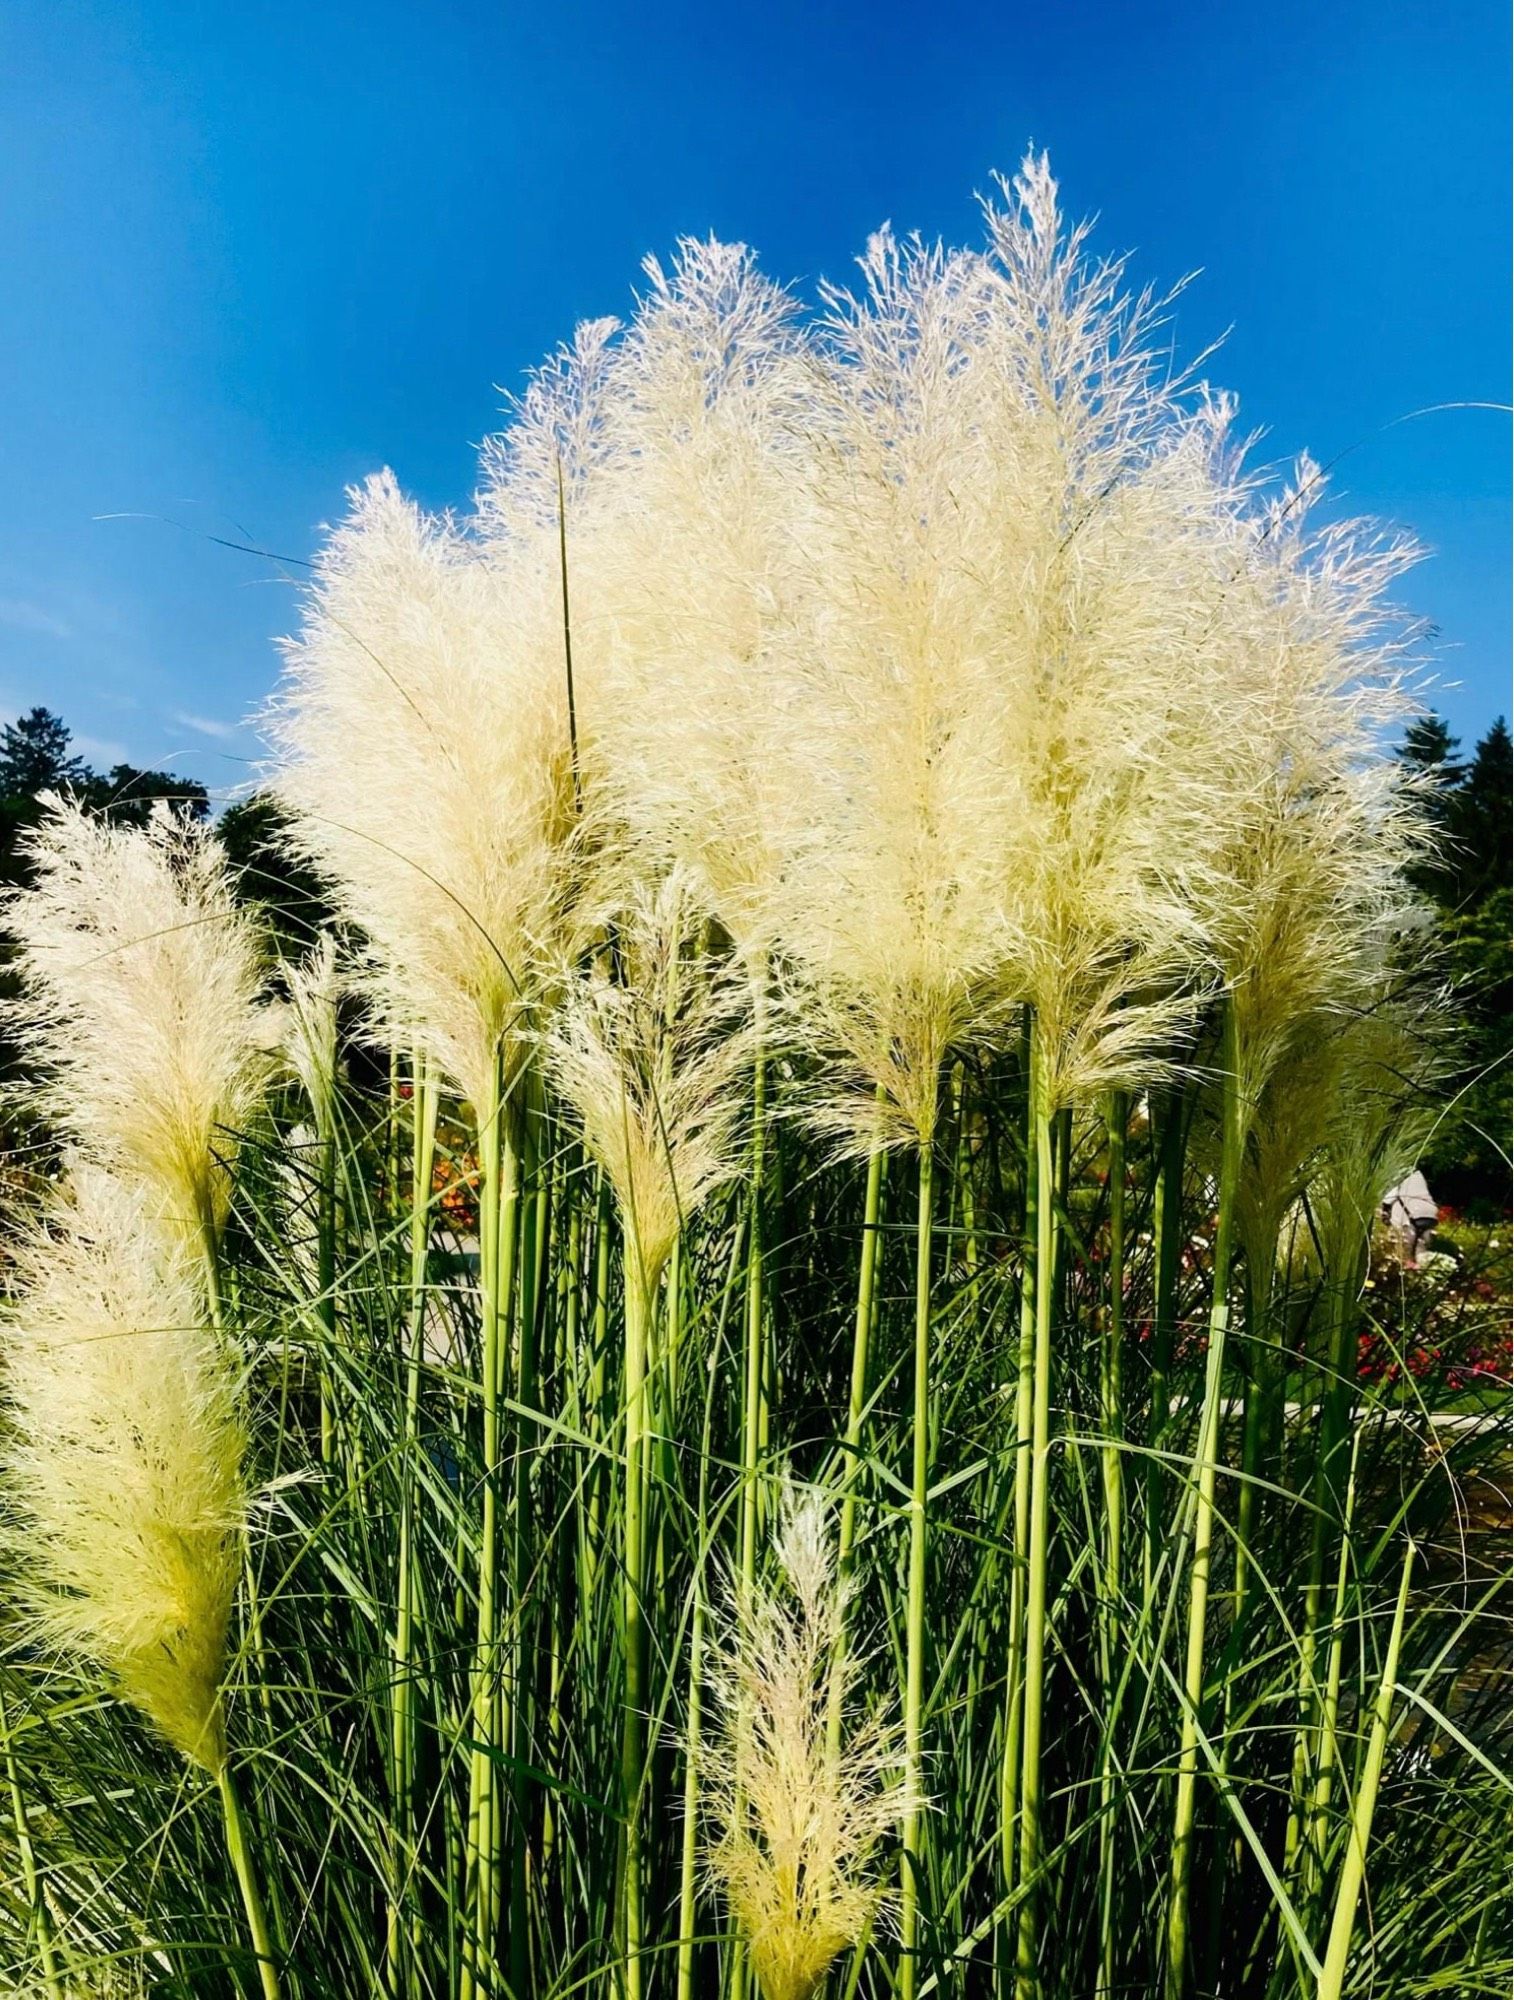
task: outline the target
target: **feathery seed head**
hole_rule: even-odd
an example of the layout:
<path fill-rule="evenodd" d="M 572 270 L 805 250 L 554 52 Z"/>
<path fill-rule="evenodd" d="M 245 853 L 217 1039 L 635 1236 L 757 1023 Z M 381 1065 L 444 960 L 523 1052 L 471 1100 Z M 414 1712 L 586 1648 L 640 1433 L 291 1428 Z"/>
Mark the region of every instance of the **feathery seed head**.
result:
<path fill-rule="evenodd" d="M 680 1231 L 711 1192 L 736 1171 L 735 1132 L 742 1104 L 740 1080 L 751 1053 L 746 1023 L 747 986 L 727 968 L 693 951 L 700 915 L 687 878 L 676 873 L 659 883 L 635 885 L 613 919 L 615 974 L 596 964 L 564 976 L 557 1011 L 543 1042 L 549 1073 L 580 1123 L 587 1148 L 610 1178 L 644 1295 L 650 1297 Z"/>
<path fill-rule="evenodd" d="M 746 1938 L 764 2000 L 810 2000 L 836 1957 L 887 1910 L 887 1899 L 870 1870 L 874 1854 L 907 1811 L 909 1795 L 895 1777 L 901 1759 L 896 1729 L 884 1715 L 856 1723 L 836 1756 L 826 1740 L 831 1703 L 853 1692 L 860 1668 L 855 1655 L 840 1646 L 847 1592 L 837 1579 L 828 1506 L 818 1492 L 799 1498 L 785 1492 L 775 1550 L 779 1575 L 771 1584 L 731 1588 L 732 1637 L 713 1677 L 721 1728 L 706 1752 L 706 1796 L 714 1831 L 708 1864 Z"/>
<path fill-rule="evenodd" d="M 385 473 L 354 493 L 350 515 L 322 553 L 302 635 L 286 645 L 286 681 L 270 720 L 285 760 L 278 787 L 294 816 L 296 845 L 332 881 L 339 910 L 370 942 L 367 982 L 382 1016 L 415 1039 L 476 1105 L 486 1102 L 501 1057 L 508 1081 L 522 1060 L 544 995 L 545 966 L 560 949 L 573 898 L 578 834 L 555 553 L 542 534 L 490 559 L 451 522 L 423 517 Z"/>
<path fill-rule="evenodd" d="M 68 802 L 48 797 L 45 817 L 28 842 L 36 884 L 8 898 L 3 922 L 17 942 L 25 992 L 12 1013 L 23 1049 L 44 1070 L 47 1108 L 88 1157 L 155 1193 L 181 1228 L 212 1237 L 224 1218 L 239 1137 L 259 1098 L 267 1074 L 265 1015 L 259 997 L 260 951 L 252 920 L 235 904 L 220 847 L 210 832 L 160 809 L 146 831 L 111 827 Z"/>
<path fill-rule="evenodd" d="M 226 1754 L 219 1694 L 245 1514 L 237 1375 L 229 1350 L 209 1326 L 201 1262 L 142 1190 L 85 1167 L 73 1192 L 18 1250 L 18 1300 L 7 1313 L 5 1482 L 14 1522 L 9 1534 L 33 1639 L 92 1664 L 185 1755 L 215 1772 Z"/>

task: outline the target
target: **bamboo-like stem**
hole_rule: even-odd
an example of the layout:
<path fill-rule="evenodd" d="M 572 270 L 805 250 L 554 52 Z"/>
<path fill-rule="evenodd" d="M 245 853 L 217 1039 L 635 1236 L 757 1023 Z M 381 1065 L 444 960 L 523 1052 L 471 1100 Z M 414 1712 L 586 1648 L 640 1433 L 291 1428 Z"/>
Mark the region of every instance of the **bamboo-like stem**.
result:
<path fill-rule="evenodd" d="M 1019 1837 L 1019 1781 L 1022 1747 L 1025 1610 L 1029 1545 L 1036 1319 L 1035 1273 L 1037 1218 L 1036 1105 L 1033 1027 L 1028 1012 L 1021 1050 L 1025 1082 L 1024 1163 L 1019 1329 L 1015 1407 L 1015 1449 L 1013 1495 L 1013 1556 L 1006 1663 L 1005 1721 L 1000 1787 L 1000 1836 L 1002 1887 L 1006 1899 L 1014 1889 Z"/>
<path fill-rule="evenodd" d="M 412 1660 L 416 1611 L 415 1546 L 415 1461 L 417 1453 L 430 1226 L 430 1202 L 439 1102 L 438 1080 L 435 1071 L 419 1053 L 413 1064 L 410 1236 L 410 1306 L 404 1404 L 399 1461 L 400 1507 L 396 1624 L 393 1651 L 392 1743 L 396 1820 L 395 1878 L 391 1892 L 387 1954 L 391 1992 L 399 1993 L 402 1981 L 403 1895 L 401 1884 L 406 1854 L 414 1847 L 415 1685 Z"/>
<path fill-rule="evenodd" d="M 1339 1879 L 1331 1928 L 1317 1987 L 1318 2000 L 1339 2000 L 1343 1986 L 1388 1738 L 1416 1548 L 1411 1540 L 1405 1550 L 1395 1614 L 1376 1698 L 1366 1760 L 1358 1788 Z"/>
<path fill-rule="evenodd" d="M 1100 1822 L 1099 1826 L 1101 1965 L 1099 1993 L 1112 1994 L 1116 1985 L 1116 1939 L 1114 1923 L 1115 1846 L 1114 1728 L 1120 1647 L 1120 1613 L 1123 1561 L 1124 1498 L 1122 1441 L 1127 1099 L 1123 1090 L 1111 1092 L 1107 1115 L 1109 1214 L 1108 1286 L 1100 1378 L 1102 1446 L 1101 1461 L 1104 1508 L 1104 1570 L 1101 1597 L 1101 1670 L 1104 1698 L 1104 1737 L 1100 1752 Z"/>
<path fill-rule="evenodd" d="M 1154 1255 L 1151 1383 L 1147 1431 L 1148 1458 L 1146 1503 L 1147 1521 L 1144 1586 L 1149 1597 L 1165 1530 L 1166 1514 L 1165 1496 L 1166 1472 L 1159 1456 L 1170 1417 L 1170 1381 L 1175 1339 L 1176 1297 L 1182 1245 L 1182 1196 L 1185 1116 L 1182 1096 L 1165 1095 L 1155 1143 L 1153 1214 Z"/>
<path fill-rule="evenodd" d="M 680 1871 L 677 1964 L 677 2000 L 695 2000 L 697 1888 L 700 1839 L 699 1810 L 706 1605 L 703 1571 L 709 1548 L 708 1515 L 709 1479 L 715 1404 L 728 1303 L 732 1294 L 743 1232 L 739 1223 L 734 1233 L 731 1268 L 721 1302 L 720 1325 L 709 1363 L 702 1431 L 696 1510 L 695 1567 L 689 1641 L 689 1673 Z"/>
<path fill-rule="evenodd" d="M 1187 1978 L 1190 1897 L 1197 1785 L 1199 1719 L 1203 1693 L 1210 1564 L 1215 1517 L 1215 1491 L 1219 1458 L 1231 1258 L 1234 1243 L 1236 1194 L 1245 1136 L 1245 1117 L 1239 1085 L 1233 1008 L 1223 1009 L 1220 1056 L 1222 1137 L 1204 1401 L 1192 1467 L 1196 1488 L 1181 1731 L 1170 1863 L 1164 2000 L 1182 2000 Z"/>
<path fill-rule="evenodd" d="M 912 1448 L 904 1714 L 905 1778 L 909 1798 L 903 1825 L 900 1915 L 900 1970 L 898 1990 L 903 2000 L 914 2000 L 919 1981 L 919 1896 L 923 1861 L 923 1738 L 927 1557 L 927 1507 L 930 1465 L 930 1316 L 934 1154 L 928 1138 L 919 1150 L 913 1383 Z"/>
<path fill-rule="evenodd" d="M 257 1877 L 251 1856 L 244 1817 L 229 1763 L 223 1761 L 217 1773 L 217 1782 L 222 1804 L 227 1849 L 238 1884 L 258 1966 L 264 2000 L 280 2000 L 281 1991 L 274 1949 Z"/>
<path fill-rule="evenodd" d="M 757 1540 L 760 1520 L 758 1468 L 760 1461 L 766 1376 L 764 1351 L 763 1218 L 763 1190 L 766 1147 L 766 1063 L 760 1046 L 753 1071 L 750 1209 L 748 1242 L 742 1434 L 740 1543 L 740 1578 L 748 1591 L 755 1581 Z"/>
<path fill-rule="evenodd" d="M 0 1740 L 3 1744 L 8 1789 L 26 1896 L 36 1925 L 38 1948 L 47 2000 L 65 2000 L 58 1970 L 50 1918 L 41 1889 L 34 1845 L 26 1812 L 3 1693 L 0 1693 Z"/>
<path fill-rule="evenodd" d="M 868 1156 L 847 1420 L 840 1476 L 840 1506 L 838 1526 L 838 1575 L 844 1584 L 850 1576 L 855 1536 L 859 1463 L 866 1406 L 870 1340 L 874 1315 L 879 1243 L 879 1223 L 885 1160 L 884 1148 L 876 1143 Z M 833 1673 L 827 1709 L 827 1750 L 833 1762 L 839 1755 L 842 1729 L 841 1692 L 844 1678 L 840 1670 L 842 1651 L 847 1642 L 844 1628 L 838 1636 L 836 1669 Z"/>
<path fill-rule="evenodd" d="M 623 1558 L 623 1609 L 622 1613 L 624 1692 L 621 1747 L 622 1867 L 620 1910 L 621 1944 L 621 1984 L 624 2000 L 640 2000 L 644 1985 L 643 1866 L 642 1794 L 644 1781 L 644 1566 L 643 1469 L 648 1335 L 653 1295 L 642 1270 L 633 1240 L 627 1238 L 625 1261 L 625 1312 Z"/>
<path fill-rule="evenodd" d="M 1322 1873 L 1328 1815 L 1334 1772 L 1339 1756 L 1338 1726 L 1345 1638 L 1345 1607 L 1353 1556 L 1350 1532 L 1356 1497 L 1355 1475 L 1356 1455 L 1354 1447 L 1350 1480 L 1345 1503 L 1342 1536 L 1339 1551 L 1327 1664 L 1315 1754 L 1315 1777 L 1310 1802 L 1310 1815 L 1306 1852 L 1305 1893 L 1312 1899 Z"/>
<path fill-rule="evenodd" d="M 521 1994 L 528 1990 L 530 1933 L 527 1902 L 527 1865 L 531 1802 L 527 1770 L 532 1729 L 532 1684 L 523 1664 L 533 1656 L 533 1645 L 524 1623 L 535 1607 L 527 1589 L 530 1508 L 533 1502 L 529 1460 L 523 1440 L 519 1440 L 513 1463 L 511 1548 L 508 1577 L 512 1627 L 505 1647 L 501 1700 L 508 1713 L 508 1728 L 502 1716 L 500 1740 L 510 1756 L 509 1789 L 513 1822 L 510 1861 L 508 1956 L 511 1992 Z M 528 1082 L 527 1112 L 522 1121 L 523 1196 L 518 1215 L 520 1306 L 514 1382 L 515 1401 L 523 1409 L 534 1405 L 537 1395 L 539 1322 L 552 1217 L 551 1177 L 543 1171 L 542 1110 L 539 1093 Z"/>
<path fill-rule="evenodd" d="M 460 2000 L 470 2000 L 484 1985 L 484 1967 L 492 1961 L 494 1917 L 498 1904 L 502 1827 L 498 1796 L 498 1770 L 507 1742 L 500 1699 L 500 1414 L 518 1238 L 519 1148 L 515 1116 L 503 1098 L 498 1068 L 488 1102 L 479 1108 L 479 1218 L 481 1306 L 482 1500 L 475 1645 L 470 1681 L 471 1741 L 467 1871 L 471 1897 L 469 1951 L 465 1958 Z"/>
<path fill-rule="evenodd" d="M 1041 1761 L 1049 1552 L 1051 1338 L 1057 1266 L 1056 1169 L 1053 1154 L 1053 1129 L 1056 1115 L 1045 1102 L 1043 1058 L 1038 1047 L 1035 1053 L 1036 1228 L 1034 1337 L 1031 1427 L 1031 1481 L 1028 1526 L 1022 1752 L 1020 1778 L 1019 1916 L 1016 1953 L 1016 2000 L 1033 2000 L 1039 1989 L 1039 1936 L 1036 1882 L 1041 1860 Z"/>

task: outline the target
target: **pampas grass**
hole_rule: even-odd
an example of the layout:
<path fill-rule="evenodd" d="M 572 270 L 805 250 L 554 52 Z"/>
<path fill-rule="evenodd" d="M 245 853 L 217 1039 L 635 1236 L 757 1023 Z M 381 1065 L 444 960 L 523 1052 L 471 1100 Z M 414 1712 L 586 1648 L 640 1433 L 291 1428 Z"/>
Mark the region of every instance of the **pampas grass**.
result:
<path fill-rule="evenodd" d="M 468 514 L 428 516 L 385 473 L 358 490 L 320 556 L 272 718 L 296 852 L 326 879 L 337 922 L 303 962 L 268 969 L 204 829 L 127 836 L 54 802 L 32 849 L 38 888 L 13 899 L 25 1042 L 67 1170 L 17 1251 L 7 1374 L 6 1558 L 30 1621 L 0 1664 L 0 1728 L 18 1868 L 0 1872 L 0 1978 L 69 1991 L 116 1964 L 182 2000 L 254 1984 L 221 1919 L 236 1875 L 265 1994 L 282 1974 L 310 2000 L 556 2000 L 611 1989 L 627 2000 L 1085 1998 L 1303 2000 L 1315 1989 L 1496 1993 L 1508 1980 L 1480 1854 L 1501 1847 L 1489 1617 L 1508 1571 L 1466 1519 L 1507 1440 L 1482 1380 L 1472 1279 L 1370 1266 L 1376 1205 L 1436 1115 L 1426 1024 L 1404 1000 L 1425 804 L 1386 747 L 1414 700 L 1416 634 L 1388 603 L 1411 544 L 1325 515 L 1312 462 L 1283 482 L 1249 470 L 1233 403 L 1173 360 L 1165 308 L 1066 220 L 1046 159 L 1030 155 L 963 249 L 880 233 L 812 312 L 736 244 L 687 240 L 645 276 L 627 323 L 590 321 L 512 399 Z M 195 1786 L 170 1787 L 139 1715 L 221 1789 L 224 1859 Z M 258 1801 L 268 1918 L 231 1765 Z M 1358 1378 L 1358 1337 L 1416 1375 Z M 268 1534 L 246 1537 L 248 1490 L 265 1494 Z M 810 1482 L 773 1507 L 773 1467 Z"/>
<path fill-rule="evenodd" d="M 75 1192 L 17 1252 L 18 1299 L 8 1325 L 6 1478 L 23 1518 L 16 1532 L 29 1599 L 29 1626 L 40 1642 L 88 1660 L 187 1757 L 216 1774 L 227 1755 L 220 1694 L 246 1507 L 242 1484 L 243 1439 L 234 1362 L 208 1323 L 204 1280 L 192 1253 L 162 1226 L 143 1193 L 86 1168 L 76 1179 Z"/>
<path fill-rule="evenodd" d="M 65 800 L 48 798 L 46 816 L 28 844 L 36 887 L 8 899 L 3 923 L 17 942 L 24 991 L 11 1016 L 24 1056 L 42 1071 L 40 1100 L 60 1128 L 93 1160 L 149 1191 L 175 1223 L 213 1251 L 226 1212 L 236 1152 L 266 1080 L 268 1027 L 259 1004 L 260 948 L 250 920 L 236 904 L 222 853 L 209 832 L 158 808 L 148 832 L 113 828 Z"/>
<path fill-rule="evenodd" d="M 902 1743 L 885 1715 L 848 1717 L 847 1734 L 833 1750 L 828 1717 L 848 1710 L 862 1673 L 857 1650 L 841 1648 L 848 1590 L 837 1578 L 830 1510 L 822 1493 L 784 1492 L 773 1542 L 774 1579 L 749 1587 L 734 1581 L 729 1604 L 730 1640 L 711 1671 L 720 1724 L 704 1755 L 710 1838 L 707 1863 L 750 1947 L 752 1967 L 764 2000 L 811 2000 L 840 1952 L 860 1943 L 889 1913 L 889 1897 L 872 1867 L 878 1847 L 898 1826 L 911 1800 L 897 1776 Z"/>

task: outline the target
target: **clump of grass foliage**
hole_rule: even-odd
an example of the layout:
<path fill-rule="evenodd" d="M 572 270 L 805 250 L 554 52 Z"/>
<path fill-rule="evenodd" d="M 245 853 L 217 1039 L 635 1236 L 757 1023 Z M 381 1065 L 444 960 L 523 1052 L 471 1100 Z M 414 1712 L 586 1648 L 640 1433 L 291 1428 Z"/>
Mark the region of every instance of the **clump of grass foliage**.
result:
<path fill-rule="evenodd" d="M 1506 1557 L 1477 1528 L 1508 1469 L 1507 1411 L 1435 1376 L 1357 1375 L 1362 1338 L 1392 1342 L 1365 1279 L 1379 1197 L 1414 1161 L 1439 1110 L 1410 870 L 1427 852 L 1429 815 L 1388 735 L 1414 705 L 1416 636 L 1386 601 L 1411 545 L 1317 513 L 1318 468 L 1280 485 L 1246 468 L 1230 402 L 1172 365 L 1161 308 L 1063 222 L 1045 160 L 985 204 L 979 249 L 873 237 L 859 282 L 806 315 L 738 246 L 690 242 L 649 280 L 630 325 L 591 324 L 538 373 L 487 450 L 473 514 L 430 519 L 381 475 L 323 549 L 270 721 L 293 851 L 327 883 L 335 927 L 281 961 L 201 835 L 107 831 L 60 801 L 33 840 L 36 886 L 11 898 L 23 1041 L 60 1143 L 13 1266 L 4 1347 L 6 1648 L 0 1666 L 0 1975 L 16 1993 L 425 1997 L 1162 1996 L 1496 1995 L 1507 1990 Z"/>

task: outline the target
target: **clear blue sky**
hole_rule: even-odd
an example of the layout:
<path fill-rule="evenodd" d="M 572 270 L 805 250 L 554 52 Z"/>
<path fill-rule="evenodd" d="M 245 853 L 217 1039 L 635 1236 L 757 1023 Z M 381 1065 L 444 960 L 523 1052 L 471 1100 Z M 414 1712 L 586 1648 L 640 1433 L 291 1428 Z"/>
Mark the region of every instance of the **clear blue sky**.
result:
<path fill-rule="evenodd" d="M 1186 350 L 1234 327 L 1212 368 L 1278 457 L 1351 451 L 1337 474 L 1350 506 L 1413 526 L 1435 553 L 1405 594 L 1440 630 L 1452 725 L 1470 737 L 1509 704 L 1509 418 L 1460 410 L 1381 428 L 1427 403 L 1509 400 L 1509 50 L 1506 0 L 1275 0 L 1273 5 L 1019 4 L 1019 0 L 778 0 L 739 9 L 662 0 L 208 5 L 199 0 L 6 0 L 0 33 L 0 717 L 39 701 L 62 711 L 94 758 L 169 762 L 223 790 L 243 778 L 257 744 L 239 724 L 274 681 L 272 638 L 295 618 L 287 572 L 209 541 L 216 534 L 304 557 L 350 481 L 384 462 L 427 504 L 467 502 L 476 441 L 495 425 L 499 395 L 583 316 L 622 310 L 643 253 L 706 230 L 754 243 L 772 274 L 801 283 L 842 275 L 878 221 L 960 239 L 976 229 L 971 194 L 1033 141 L 1048 147 L 1073 212 L 1100 212 L 1099 245 L 1134 250 L 1136 275 L 1162 284 L 1201 266 L 1177 323 Z"/>

